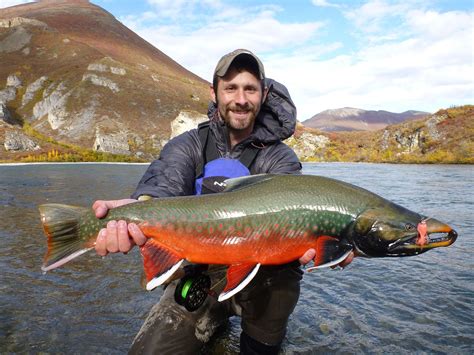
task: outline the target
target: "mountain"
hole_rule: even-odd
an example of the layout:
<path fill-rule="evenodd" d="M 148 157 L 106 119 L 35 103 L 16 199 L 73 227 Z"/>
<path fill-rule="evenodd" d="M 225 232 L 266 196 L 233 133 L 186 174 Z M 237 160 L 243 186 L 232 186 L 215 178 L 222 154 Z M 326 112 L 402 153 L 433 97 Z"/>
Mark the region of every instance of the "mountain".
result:
<path fill-rule="evenodd" d="M 346 107 L 338 109 L 329 109 L 317 114 L 309 119 L 304 121 L 303 125 L 307 127 L 314 128 L 324 131 L 372 131 L 381 129 L 389 125 L 396 124 L 408 120 L 418 119 L 429 114 L 428 112 L 413 111 L 412 110 L 401 113 L 394 113 L 381 110 L 377 111 Z"/>
<path fill-rule="evenodd" d="M 401 123 L 387 126 L 383 129 L 375 131 L 327 132 L 305 127 L 300 124 L 294 137 L 286 141 L 303 161 L 326 162 L 330 161 L 339 162 L 411 163 L 451 163 L 474 164 L 474 105 L 466 105 L 440 110 L 433 114 L 414 120 L 405 121 Z"/>
<path fill-rule="evenodd" d="M 109 13 L 100 7 L 83 0 L 46 0 L 0 9 L 0 142 L 6 149 L 0 149 L 0 160 L 20 160 L 28 155 L 41 156 L 48 154 L 67 155 L 68 159 L 83 160 L 84 151 L 121 154 L 130 158 L 152 159 L 170 137 L 176 124 L 203 119 L 207 109 L 209 94 L 209 83 L 189 71 L 123 25 Z"/>

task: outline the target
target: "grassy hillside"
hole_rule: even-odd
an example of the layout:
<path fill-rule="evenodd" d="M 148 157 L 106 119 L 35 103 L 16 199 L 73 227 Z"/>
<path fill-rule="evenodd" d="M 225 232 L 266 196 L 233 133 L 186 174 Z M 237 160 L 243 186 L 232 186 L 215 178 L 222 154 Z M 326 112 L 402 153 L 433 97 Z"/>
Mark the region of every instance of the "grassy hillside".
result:
<path fill-rule="evenodd" d="M 434 114 L 419 120 L 411 121 L 396 125 L 390 126 L 382 130 L 371 132 L 317 133 L 313 131 L 313 134 L 318 134 L 329 138 L 329 143 L 314 150 L 312 154 L 302 160 L 309 161 L 366 162 L 399 163 L 451 163 L 474 164 L 474 105 L 467 105 L 441 110 Z M 296 136 L 301 136 L 303 132 L 299 131 Z"/>
<path fill-rule="evenodd" d="M 388 127 L 381 131 L 369 132 L 322 133 L 316 130 L 298 126 L 295 138 L 291 138 L 287 143 L 295 149 L 303 161 L 328 162 L 365 162 L 388 163 L 419 163 L 474 164 L 474 105 L 468 105 L 439 111 L 435 114 L 422 119 Z M 41 134 L 28 125 L 24 125 L 22 132 L 40 145 L 42 149 L 35 151 L 11 153 L 7 156 L 0 154 L 0 162 L 40 162 L 47 161 L 68 162 L 91 161 L 146 161 L 130 155 L 119 155 L 94 151 L 80 146 L 61 143 Z M 315 144 L 310 144 L 309 140 L 314 140 Z M 0 135 L 3 129 L 0 124 Z M 303 147 L 306 154 L 301 153 Z"/>
<path fill-rule="evenodd" d="M 100 159 L 114 159 L 117 154 L 130 156 L 129 160 L 153 159 L 170 136 L 172 123 L 183 113 L 191 111 L 199 115 L 206 114 L 209 94 L 209 83 L 190 72 L 126 27 L 109 13 L 88 1 L 61 0 L 36 2 L 0 9 L 0 101 L 11 117 L 5 125 L 0 117 L 0 146 L 8 145 L 5 136 L 15 134 L 21 129 L 34 140 L 40 149 L 25 153 L 24 149 L 12 150 L 0 150 L 0 161 L 10 161 L 43 159 L 53 155 L 56 159 L 75 160 Z"/>

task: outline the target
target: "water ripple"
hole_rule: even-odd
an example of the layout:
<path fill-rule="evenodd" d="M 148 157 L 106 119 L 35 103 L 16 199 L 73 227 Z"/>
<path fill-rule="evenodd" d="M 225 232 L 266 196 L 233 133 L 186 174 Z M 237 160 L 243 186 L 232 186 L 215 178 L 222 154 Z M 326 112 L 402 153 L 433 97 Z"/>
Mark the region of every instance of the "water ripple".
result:
<path fill-rule="evenodd" d="M 474 247 L 474 222 L 472 215 L 474 200 L 472 166 L 434 166 L 358 164 L 305 164 L 305 173 L 325 175 L 357 184 L 409 208 L 440 219 L 456 227 L 459 239 L 451 248 L 439 249 L 412 258 L 374 259 L 357 258 L 345 271 L 325 270 L 304 274 L 301 297 L 290 322 L 281 354 L 474 354 L 474 259 L 471 254 Z M 37 205 L 46 202 L 59 202 L 88 206 L 97 198 L 120 198 L 129 195 L 146 167 L 142 166 L 68 165 L 36 166 L 0 167 L 0 239 L 2 243 L 0 250 L 0 353 L 86 353 L 109 354 L 125 353 L 149 310 L 161 295 L 161 291 L 144 292 L 139 285 L 141 262 L 138 252 L 101 258 L 90 252 L 66 267 L 43 275 L 40 268 L 44 252 L 44 238 L 38 218 Z M 239 318 L 231 318 L 229 325 L 203 350 L 203 354 L 237 354 L 240 330 Z"/>

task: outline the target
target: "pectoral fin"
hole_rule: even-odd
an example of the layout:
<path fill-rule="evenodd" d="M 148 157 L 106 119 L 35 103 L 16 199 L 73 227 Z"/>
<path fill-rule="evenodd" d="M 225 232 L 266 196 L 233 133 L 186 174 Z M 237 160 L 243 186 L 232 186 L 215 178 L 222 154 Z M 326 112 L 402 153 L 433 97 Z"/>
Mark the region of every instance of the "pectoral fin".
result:
<path fill-rule="evenodd" d="M 319 236 L 317 239 L 315 248 L 316 254 L 314 261 L 314 266 L 307 269 L 310 272 L 316 269 L 336 266 L 342 262 L 352 254 L 353 248 L 350 244 L 343 243 L 338 239 L 333 237 L 327 236 Z"/>
<path fill-rule="evenodd" d="M 261 264 L 236 264 L 230 266 L 227 271 L 227 283 L 224 289 L 219 296 L 217 301 L 223 301 L 231 297 L 242 290 L 246 286 L 247 286 L 257 273 L 259 268 Z"/>
<path fill-rule="evenodd" d="M 182 257 L 157 243 L 154 239 L 148 239 L 146 243 L 140 248 L 143 259 L 145 276 L 147 281 L 146 288 L 147 290 L 151 290 L 164 283 L 177 271 L 184 260 Z"/>

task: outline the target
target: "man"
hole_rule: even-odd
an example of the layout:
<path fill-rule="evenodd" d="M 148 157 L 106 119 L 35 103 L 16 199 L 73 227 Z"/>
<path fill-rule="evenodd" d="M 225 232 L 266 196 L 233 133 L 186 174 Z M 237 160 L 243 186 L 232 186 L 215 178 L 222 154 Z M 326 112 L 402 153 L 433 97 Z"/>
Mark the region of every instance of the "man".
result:
<path fill-rule="evenodd" d="M 97 217 L 103 217 L 110 208 L 144 199 L 201 193 L 203 178 L 217 175 L 209 172 L 217 166 L 220 175 L 229 172 L 228 164 L 237 165 L 237 170 L 245 172 L 236 175 L 247 174 L 273 173 L 300 174 L 301 165 L 293 151 L 281 141 L 294 133 L 296 121 L 296 111 L 287 91 L 282 85 L 265 78 L 263 63 L 254 54 L 247 50 L 240 49 L 223 56 L 216 66 L 211 91 L 212 102 L 209 109 L 210 122 L 199 128 L 185 133 L 171 140 L 163 149 L 158 160 L 154 161 L 144 175 L 131 199 L 115 201 L 96 201 L 93 206 Z M 218 302 L 210 296 L 196 312 L 189 312 L 174 301 L 175 282 L 167 287 L 160 301 L 152 310 L 131 347 L 131 353 L 184 354 L 195 354 L 210 337 L 218 326 L 224 324 L 230 315 L 240 315 L 242 319 L 241 352 L 245 354 L 277 354 L 285 335 L 287 322 L 298 300 L 301 275 L 300 265 L 309 262 L 314 256 L 314 250 L 310 249 L 298 261 L 284 265 L 262 267 L 249 285 L 227 301 Z M 112 221 L 99 233 L 95 249 L 100 256 L 111 252 L 128 252 L 134 244 L 143 245 L 147 240 L 137 226 L 123 221 Z"/>

